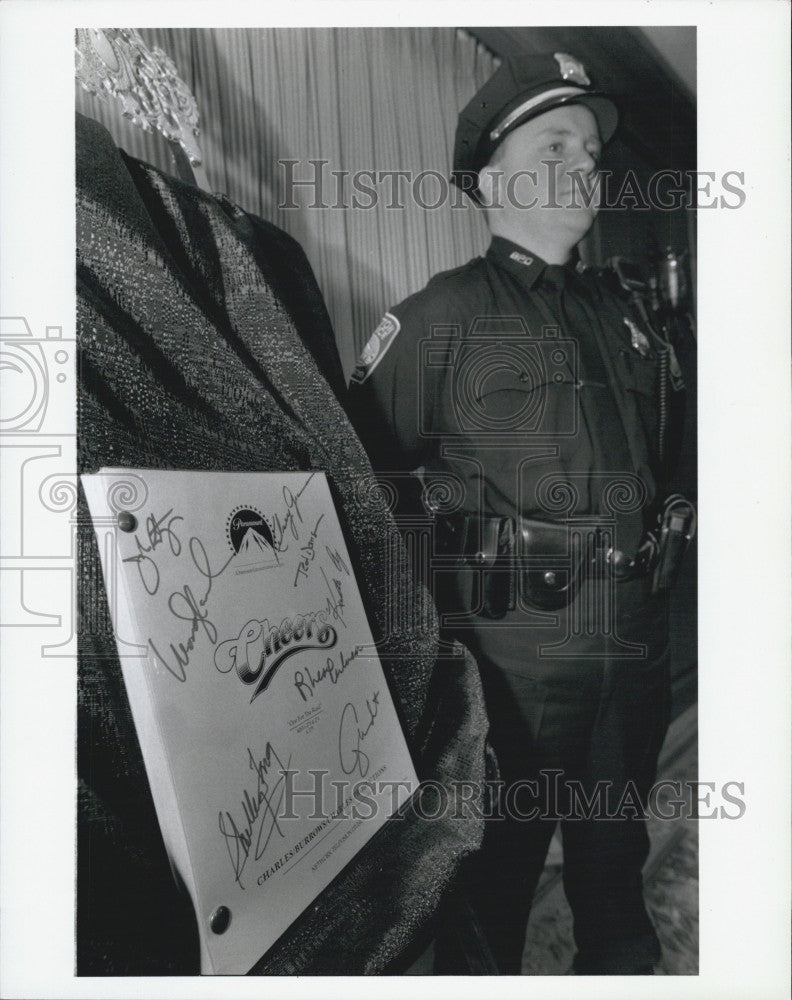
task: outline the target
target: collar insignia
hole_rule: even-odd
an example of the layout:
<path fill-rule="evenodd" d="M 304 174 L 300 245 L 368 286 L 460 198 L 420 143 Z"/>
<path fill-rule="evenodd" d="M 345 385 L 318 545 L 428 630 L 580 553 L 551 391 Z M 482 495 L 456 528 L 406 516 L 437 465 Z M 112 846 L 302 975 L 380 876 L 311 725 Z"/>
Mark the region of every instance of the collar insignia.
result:
<path fill-rule="evenodd" d="M 570 55 L 566 53 L 555 53 L 554 56 L 559 65 L 561 75 L 564 80 L 569 80 L 582 86 L 590 86 L 591 82 L 586 73 L 585 68 L 581 62 Z"/>
<path fill-rule="evenodd" d="M 533 262 L 535 260 L 531 257 L 518 251 L 514 251 L 510 253 L 509 258 L 510 259 L 525 266 L 530 266 Z"/>
<path fill-rule="evenodd" d="M 631 345 L 642 357 L 646 357 L 650 350 L 650 342 L 646 335 L 629 319 L 624 317 L 624 323 L 629 330 L 631 339 Z"/>

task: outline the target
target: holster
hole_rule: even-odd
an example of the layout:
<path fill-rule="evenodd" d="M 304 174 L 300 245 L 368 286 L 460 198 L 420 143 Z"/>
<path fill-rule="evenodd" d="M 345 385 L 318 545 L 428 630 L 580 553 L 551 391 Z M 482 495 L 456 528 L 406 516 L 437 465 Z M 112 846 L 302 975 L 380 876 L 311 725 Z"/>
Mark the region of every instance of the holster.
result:
<path fill-rule="evenodd" d="M 678 494 L 673 494 L 665 502 L 663 510 L 659 517 L 659 531 L 657 560 L 654 566 L 652 592 L 657 593 L 670 589 L 678 577 L 683 558 L 696 531 L 696 512 L 692 503 Z"/>
<path fill-rule="evenodd" d="M 568 525 L 531 519 L 521 518 L 519 522 L 519 539 L 520 547 L 518 561 L 522 597 L 527 604 L 540 610 L 557 610 L 567 605 L 573 598 L 578 587 L 591 553 L 586 551 L 575 553 L 571 550 L 571 537 Z"/>
<path fill-rule="evenodd" d="M 436 552 L 443 557 L 453 556 L 460 560 L 460 569 L 469 570 L 464 611 L 487 618 L 499 619 L 516 607 L 518 585 L 524 602 L 540 610 L 556 610 L 568 604 L 583 570 L 585 553 L 580 554 L 574 566 L 570 564 L 568 525 L 529 519 L 519 519 L 516 525 L 513 518 L 492 516 L 458 515 L 438 519 L 436 526 Z"/>
<path fill-rule="evenodd" d="M 677 578 L 683 556 L 695 532 L 696 517 L 693 505 L 676 493 L 665 502 L 657 533 L 649 532 L 634 557 L 604 546 L 599 532 L 584 538 L 571 532 L 569 523 L 534 519 L 460 514 L 436 518 L 435 527 L 435 552 L 449 568 L 457 567 L 458 595 L 462 605 L 457 611 L 498 620 L 516 608 L 518 591 L 524 604 L 541 611 L 559 610 L 572 602 L 586 575 L 606 574 L 618 582 L 651 576 L 653 594 L 668 590 Z"/>

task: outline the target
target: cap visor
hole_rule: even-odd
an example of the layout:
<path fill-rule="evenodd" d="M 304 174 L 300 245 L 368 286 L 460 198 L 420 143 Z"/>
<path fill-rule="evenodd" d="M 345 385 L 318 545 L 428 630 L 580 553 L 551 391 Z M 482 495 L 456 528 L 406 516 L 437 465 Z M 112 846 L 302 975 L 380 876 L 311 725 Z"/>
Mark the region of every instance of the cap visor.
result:
<path fill-rule="evenodd" d="M 556 107 L 577 104 L 583 104 L 591 110 L 597 121 L 601 139 L 605 143 L 611 139 L 616 130 L 618 122 L 618 110 L 613 100 L 605 95 L 583 91 L 579 93 L 550 98 L 546 101 L 536 105 L 528 112 L 511 123 L 507 130 L 498 137 L 497 146 L 509 134 L 523 124 L 538 117 Z M 493 146 L 490 154 L 495 151 Z"/>

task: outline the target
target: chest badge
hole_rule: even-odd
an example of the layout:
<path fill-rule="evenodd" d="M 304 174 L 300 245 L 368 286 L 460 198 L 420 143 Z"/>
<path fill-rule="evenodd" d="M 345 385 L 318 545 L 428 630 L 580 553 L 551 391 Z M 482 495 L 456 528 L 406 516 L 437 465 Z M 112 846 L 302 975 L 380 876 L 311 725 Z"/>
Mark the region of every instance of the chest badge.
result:
<path fill-rule="evenodd" d="M 636 324 L 626 317 L 623 320 L 630 333 L 631 345 L 642 357 L 646 357 L 650 351 L 650 342 L 646 335 L 638 328 Z"/>

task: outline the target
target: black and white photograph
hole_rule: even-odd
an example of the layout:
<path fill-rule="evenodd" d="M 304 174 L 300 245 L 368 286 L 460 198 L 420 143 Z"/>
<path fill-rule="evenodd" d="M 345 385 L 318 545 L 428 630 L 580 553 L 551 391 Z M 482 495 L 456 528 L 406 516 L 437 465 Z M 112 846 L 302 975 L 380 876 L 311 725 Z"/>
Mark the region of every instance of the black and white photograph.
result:
<path fill-rule="evenodd" d="M 3 975 L 15 996 L 248 996 L 246 977 L 275 976 L 284 995 L 313 996 L 325 981 L 383 996 L 404 988 L 476 996 L 527 975 L 537 996 L 782 996 L 789 988 L 789 177 L 789 11 L 778 4 L 604 4 L 595 21 L 583 3 L 447 7 L 397 18 L 360 4 L 256 18 L 246 5 L 28 4 L 9 2 L 2 36 L 2 375 L 3 799 L 2 803 Z M 37 31 L 57 57 L 51 74 L 28 60 Z M 41 89 L 23 115 L 8 91 L 36 78 Z M 34 931 L 39 919 L 57 928 L 45 963 Z M 50 165 L 11 146 L 34 134 Z M 767 83 L 747 94 L 761 51 Z"/>

